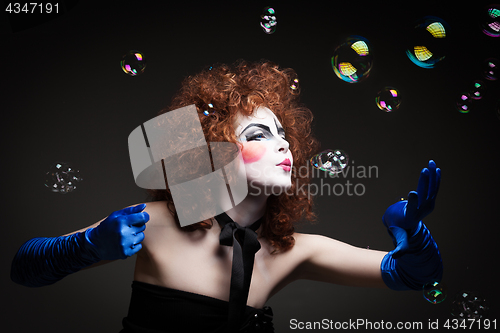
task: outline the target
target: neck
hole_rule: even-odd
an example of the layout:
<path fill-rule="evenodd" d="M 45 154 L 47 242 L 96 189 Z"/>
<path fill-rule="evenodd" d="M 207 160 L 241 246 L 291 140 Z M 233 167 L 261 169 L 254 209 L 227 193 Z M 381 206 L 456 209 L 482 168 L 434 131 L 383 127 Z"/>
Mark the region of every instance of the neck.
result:
<path fill-rule="evenodd" d="M 264 195 L 262 192 L 260 195 L 256 195 L 249 193 L 243 201 L 236 206 L 226 211 L 227 214 L 233 221 L 237 222 L 240 226 L 245 227 L 249 226 L 260 218 L 265 214 L 266 204 L 269 195 Z"/>

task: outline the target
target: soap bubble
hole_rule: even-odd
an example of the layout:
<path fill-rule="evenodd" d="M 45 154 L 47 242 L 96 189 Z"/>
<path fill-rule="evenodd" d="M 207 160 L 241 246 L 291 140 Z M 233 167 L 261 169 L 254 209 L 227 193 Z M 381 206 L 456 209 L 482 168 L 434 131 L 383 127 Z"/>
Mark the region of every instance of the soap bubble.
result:
<path fill-rule="evenodd" d="M 274 33 L 276 29 L 277 21 L 274 8 L 269 7 L 265 7 L 262 15 L 261 16 L 260 24 L 266 34 L 270 34 Z"/>
<path fill-rule="evenodd" d="M 500 37 L 500 5 L 496 4 L 487 6 L 484 10 L 484 14 L 485 18 L 482 26 L 483 30 L 483 33 L 491 37 Z"/>
<path fill-rule="evenodd" d="M 336 150 L 328 149 L 310 158 L 310 162 L 312 166 L 323 171 L 330 173 L 331 175 L 339 173 L 347 166 L 349 160 L 348 156 L 344 151 L 336 149 Z"/>
<path fill-rule="evenodd" d="M 432 283 L 428 283 L 423 286 L 423 297 L 429 302 L 433 304 L 437 304 L 440 303 L 446 299 L 447 295 L 447 290 L 446 286 L 442 283 L 436 282 L 430 282 Z"/>
<path fill-rule="evenodd" d="M 471 90 L 470 91 L 470 98 L 475 99 L 473 100 L 477 100 L 482 99 L 485 88 L 485 84 L 480 80 L 477 80 L 473 81 Z"/>
<path fill-rule="evenodd" d="M 299 91 L 300 86 L 299 84 L 299 80 L 297 76 L 294 76 L 291 80 L 290 84 L 290 88 L 292 92 L 292 94 L 297 94 Z"/>
<path fill-rule="evenodd" d="M 362 81 L 368 77 L 373 64 L 373 56 L 370 44 L 368 40 L 360 36 L 350 36 L 341 44 L 335 49 L 331 61 L 334 72 L 339 78 L 349 83 L 354 83 Z"/>
<path fill-rule="evenodd" d="M 478 294 L 474 292 L 462 291 L 456 295 L 452 300 L 450 310 L 452 315 L 461 319 L 479 319 L 483 318 L 487 316 L 489 312 L 489 307 L 486 301 L 483 297 Z"/>
<path fill-rule="evenodd" d="M 215 114 L 215 108 L 213 104 L 211 103 L 207 103 L 209 104 L 203 104 L 202 109 L 203 109 L 203 113 L 205 116 L 209 116 L 210 115 Z"/>
<path fill-rule="evenodd" d="M 409 59 L 418 66 L 424 68 L 433 68 L 441 61 L 445 58 L 445 50 L 447 46 L 446 39 L 449 32 L 449 26 L 445 21 L 437 17 L 427 16 L 416 22 L 413 32 L 413 35 L 410 39 L 410 43 L 407 48 L 406 53 Z"/>
<path fill-rule="evenodd" d="M 380 109 L 384 111 L 389 112 L 393 111 L 399 108 L 401 101 L 401 96 L 399 92 L 396 88 L 390 87 L 386 87 L 378 92 L 375 100 L 377 105 Z"/>
<path fill-rule="evenodd" d="M 459 112 L 463 113 L 467 113 L 470 111 L 470 107 L 472 100 L 469 94 L 465 92 L 461 94 L 460 95 L 456 103 L 456 107 Z"/>
<path fill-rule="evenodd" d="M 140 51 L 132 50 L 123 56 L 120 64 L 122 68 L 125 73 L 131 76 L 136 76 L 144 72 L 146 66 L 146 62 L 144 56 Z"/>
<path fill-rule="evenodd" d="M 483 66 L 483 77 L 488 80 L 493 81 L 497 80 L 500 69 L 500 67 L 499 69 L 500 64 L 499 60 L 495 58 L 489 58 L 484 61 Z"/>
<path fill-rule="evenodd" d="M 45 186 L 49 188 L 53 192 L 58 192 L 64 194 L 71 192 L 76 189 L 76 183 L 82 181 L 79 171 L 75 169 L 67 163 L 58 163 L 60 162 L 54 164 L 46 174 Z"/>

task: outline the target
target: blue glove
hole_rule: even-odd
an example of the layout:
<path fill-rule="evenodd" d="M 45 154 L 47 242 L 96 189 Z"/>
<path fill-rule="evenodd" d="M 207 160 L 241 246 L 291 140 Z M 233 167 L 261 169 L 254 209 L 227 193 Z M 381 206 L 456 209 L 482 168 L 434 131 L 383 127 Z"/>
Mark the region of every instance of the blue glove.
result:
<path fill-rule="evenodd" d="M 408 200 L 398 202 L 390 206 L 386 211 L 382 219 L 385 226 L 396 244 L 396 248 L 391 253 L 395 259 L 400 257 L 409 250 L 409 246 L 407 234 L 414 234 L 421 220 L 432 212 L 434 208 L 436 196 L 440 185 L 441 173 L 440 169 L 436 167 L 435 161 L 429 160 L 428 168 L 424 168 L 421 172 L 417 188 L 417 192 L 411 190 L 408 195 Z"/>
<path fill-rule="evenodd" d="M 437 245 L 426 227 L 421 220 L 432 212 L 439 187 L 441 174 L 435 163 L 431 160 L 427 168 L 422 170 L 417 188 L 417 192 L 411 191 L 408 196 L 408 200 L 398 202 L 390 206 L 386 211 L 383 217 L 383 222 L 392 238 L 395 248 L 384 257 L 381 263 L 382 278 L 388 287 L 395 290 L 405 290 L 410 289 L 421 290 L 424 284 L 441 280 L 443 271 L 442 260 Z"/>
<path fill-rule="evenodd" d="M 85 235 L 88 245 L 88 249 L 93 252 L 94 256 L 102 260 L 108 260 L 125 259 L 140 251 L 143 248 L 141 243 L 144 239 L 144 234 L 143 232 L 146 228 L 146 223 L 149 219 L 149 214 L 145 212 L 141 213 L 146 206 L 144 203 L 136 206 L 123 209 L 112 213 L 95 228 L 90 228 L 86 230 Z"/>
<path fill-rule="evenodd" d="M 31 287 L 38 287 L 53 284 L 68 275 L 102 260 L 124 259 L 138 252 L 143 247 L 140 243 L 144 238 L 145 223 L 149 220 L 149 215 L 145 212 L 140 212 L 145 208 L 145 204 L 134 206 L 113 213 L 104 220 L 95 228 L 90 228 L 85 231 L 72 234 L 67 236 L 34 238 L 23 244 L 15 256 L 11 266 L 11 278 L 14 282 Z"/>

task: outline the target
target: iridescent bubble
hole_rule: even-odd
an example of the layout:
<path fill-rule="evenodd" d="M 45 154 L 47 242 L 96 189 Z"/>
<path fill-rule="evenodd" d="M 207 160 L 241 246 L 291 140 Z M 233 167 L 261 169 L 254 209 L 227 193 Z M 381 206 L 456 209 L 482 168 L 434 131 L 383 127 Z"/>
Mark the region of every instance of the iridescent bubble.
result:
<path fill-rule="evenodd" d="M 261 15 L 260 24 L 262 28 L 266 34 L 270 34 L 274 33 L 276 29 L 277 21 L 274 8 L 269 7 L 265 7 L 263 11 L 263 14 Z"/>
<path fill-rule="evenodd" d="M 296 75 L 292 77 L 290 81 L 290 87 L 292 94 L 298 94 L 298 93 L 300 89 L 299 81 L 298 76 L 296 76 Z"/>
<path fill-rule="evenodd" d="M 470 98 L 475 99 L 473 100 L 478 100 L 482 98 L 485 89 L 485 85 L 483 81 L 479 80 L 475 80 L 474 82 L 473 80 L 472 86 L 470 92 Z"/>
<path fill-rule="evenodd" d="M 140 51 L 132 50 L 123 56 L 120 64 L 122 68 L 125 73 L 131 76 L 136 76 L 144 72 L 146 66 L 146 62 L 144 56 Z"/>
<path fill-rule="evenodd" d="M 359 36 L 350 36 L 334 50 L 333 56 L 331 58 L 332 67 L 336 75 L 345 82 L 352 83 L 360 82 L 368 77 L 373 64 L 373 56 L 370 44 L 366 38 Z"/>
<path fill-rule="evenodd" d="M 459 112 L 464 113 L 468 113 L 470 110 L 471 102 L 473 101 L 470 96 L 469 93 L 465 93 L 460 94 L 458 99 L 456 103 L 456 107 Z"/>
<path fill-rule="evenodd" d="M 499 75 L 500 67 L 499 69 L 500 64 L 499 60 L 495 58 L 489 58 L 484 61 L 483 66 L 483 77 L 488 80 L 493 81 L 497 80 Z"/>
<path fill-rule="evenodd" d="M 336 149 L 336 150 L 328 149 L 310 158 L 310 162 L 312 166 L 316 168 L 329 173 L 332 175 L 340 172 L 347 166 L 349 159 L 348 155 L 344 151 Z"/>
<path fill-rule="evenodd" d="M 58 192 L 64 194 L 71 192 L 76 189 L 76 183 L 83 180 L 80 175 L 79 171 L 75 169 L 67 163 L 58 163 L 60 162 L 54 164 L 46 174 L 45 186 L 49 188 L 53 192 Z"/>
<path fill-rule="evenodd" d="M 211 103 L 207 103 L 209 104 L 203 104 L 203 113 L 205 116 L 209 116 L 210 115 L 215 114 L 215 108 L 213 104 Z"/>
<path fill-rule="evenodd" d="M 500 37 L 500 5 L 494 4 L 486 7 L 483 12 L 485 17 L 484 18 L 484 22 L 482 26 L 483 30 L 483 33 L 491 37 Z"/>
<path fill-rule="evenodd" d="M 452 300 L 450 309 L 452 316 L 462 319 L 479 319 L 483 318 L 487 316 L 489 312 L 489 307 L 485 299 L 477 293 L 473 292 L 466 291 L 462 291 L 456 295 Z"/>
<path fill-rule="evenodd" d="M 413 35 L 410 39 L 406 52 L 409 59 L 418 66 L 424 68 L 433 68 L 441 61 L 445 58 L 446 48 L 447 47 L 446 38 L 449 33 L 449 26 L 445 21 L 437 17 L 427 16 L 416 22 L 413 32 Z"/>
<path fill-rule="evenodd" d="M 401 95 L 397 89 L 393 87 L 386 87 L 378 92 L 375 99 L 376 103 L 380 110 L 382 110 L 386 112 L 390 112 L 398 109 L 401 103 Z"/>
<path fill-rule="evenodd" d="M 447 295 L 447 290 L 446 286 L 442 283 L 436 282 L 430 282 L 432 283 L 428 283 L 423 286 L 423 297 L 429 302 L 433 304 L 437 304 L 440 303 L 446 299 Z"/>

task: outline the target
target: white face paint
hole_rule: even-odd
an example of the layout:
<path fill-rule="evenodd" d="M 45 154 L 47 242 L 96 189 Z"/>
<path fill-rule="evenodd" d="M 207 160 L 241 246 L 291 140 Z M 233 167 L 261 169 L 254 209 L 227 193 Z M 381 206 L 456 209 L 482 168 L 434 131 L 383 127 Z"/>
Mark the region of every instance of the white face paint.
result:
<path fill-rule="evenodd" d="M 239 114 L 234 125 L 236 135 L 242 146 L 241 152 L 245 166 L 247 179 L 250 186 L 249 192 L 252 192 L 252 188 L 269 188 L 265 193 L 272 194 L 279 194 L 281 190 L 285 190 L 291 187 L 291 168 L 293 165 L 293 156 L 289 149 L 289 144 L 286 140 L 284 130 L 274 113 L 266 107 L 258 107 L 250 117 Z"/>

